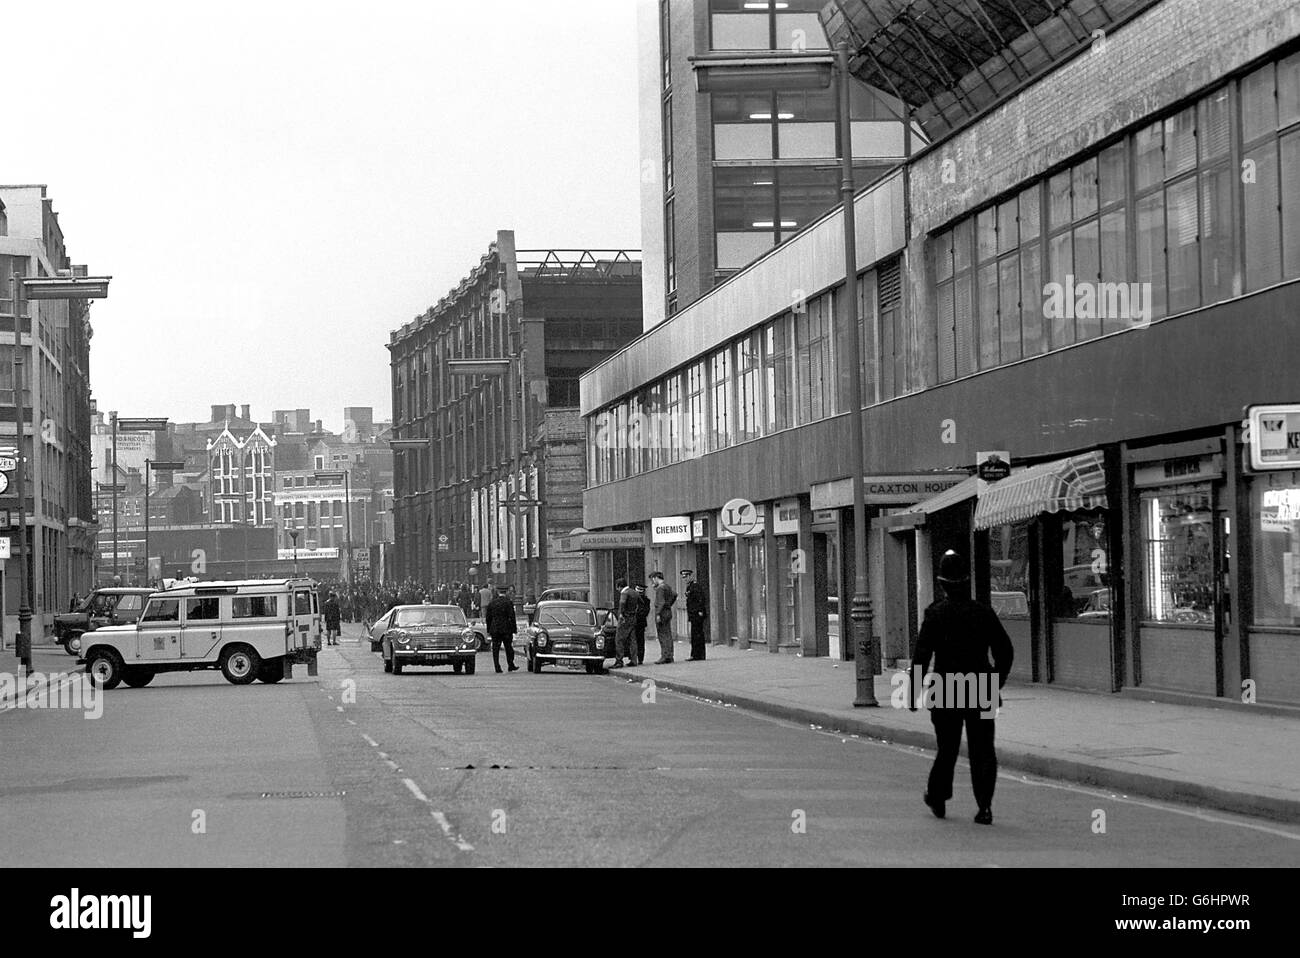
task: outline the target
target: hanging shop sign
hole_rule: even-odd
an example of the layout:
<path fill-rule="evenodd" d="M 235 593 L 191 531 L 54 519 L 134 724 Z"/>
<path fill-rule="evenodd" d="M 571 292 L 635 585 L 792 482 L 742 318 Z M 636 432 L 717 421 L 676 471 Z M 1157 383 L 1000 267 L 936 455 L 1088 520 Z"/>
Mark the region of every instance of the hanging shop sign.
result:
<path fill-rule="evenodd" d="M 773 534 L 778 535 L 798 535 L 799 501 L 796 497 L 777 501 L 775 505 L 775 514 L 773 520 Z"/>
<path fill-rule="evenodd" d="M 703 518 L 696 518 L 692 520 L 692 539 L 696 542 L 701 542 L 706 540 L 706 520 Z"/>
<path fill-rule="evenodd" d="M 977 477 L 984 482 L 995 482 L 1009 477 L 1011 473 L 1011 457 L 1008 450 L 977 452 Z"/>
<path fill-rule="evenodd" d="M 652 543 L 661 544 L 687 542 L 691 542 L 691 524 L 689 516 L 672 516 L 652 518 Z"/>
<path fill-rule="evenodd" d="M 1258 471 L 1293 469 L 1300 467 L 1300 404 L 1252 406 L 1248 408 L 1246 421 L 1250 469 Z"/>
<path fill-rule="evenodd" d="M 718 514 L 717 534 L 719 539 L 729 539 L 737 536 L 746 537 L 763 535 L 766 518 L 766 506 L 757 505 L 747 500 L 738 498 L 728 502 Z"/>
<path fill-rule="evenodd" d="M 1224 478 L 1224 461 L 1222 455 L 1173 459 L 1137 467 L 1134 471 L 1134 486 L 1141 488 L 1155 487 L 1214 480 Z"/>
<path fill-rule="evenodd" d="M 611 531 L 609 532 L 579 532 L 555 540 L 557 551 L 567 553 L 606 550 L 645 548 L 645 535 L 639 531 Z"/>

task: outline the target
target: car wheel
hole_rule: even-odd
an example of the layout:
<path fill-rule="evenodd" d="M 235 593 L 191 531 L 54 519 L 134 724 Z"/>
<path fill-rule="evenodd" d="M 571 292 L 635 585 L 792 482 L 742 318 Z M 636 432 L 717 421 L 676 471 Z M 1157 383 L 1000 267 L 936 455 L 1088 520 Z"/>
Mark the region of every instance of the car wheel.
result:
<path fill-rule="evenodd" d="M 475 674 L 476 666 L 476 660 L 472 658 L 465 660 L 465 667 L 464 665 L 465 674 L 470 675 Z"/>
<path fill-rule="evenodd" d="M 383 671 L 386 673 L 392 673 L 392 663 L 390 659 L 385 658 L 383 661 Z"/>
<path fill-rule="evenodd" d="M 262 662 L 256 651 L 246 645 L 236 645 L 225 649 L 221 657 L 220 665 L 223 675 L 231 684 L 242 685 L 250 684 L 256 679 Z"/>
<path fill-rule="evenodd" d="M 124 668 L 122 676 L 122 681 L 128 686 L 132 688 L 141 688 L 148 685 L 152 681 L 156 674 L 153 670 L 145 668 L 134 667 L 130 668 Z"/>
<path fill-rule="evenodd" d="M 454 662 L 452 665 L 452 669 L 454 674 L 461 674 L 462 670 L 462 662 Z"/>
<path fill-rule="evenodd" d="M 533 663 L 533 672 L 539 675 L 542 670 L 543 664 L 540 658 L 534 658 Z"/>
<path fill-rule="evenodd" d="M 395 652 L 391 660 L 391 670 L 392 674 L 399 675 L 403 673 L 403 665 L 396 659 Z"/>
<path fill-rule="evenodd" d="M 94 684 L 105 690 L 111 690 L 119 685 L 123 677 L 124 667 L 120 656 L 114 651 L 100 649 L 92 654 L 86 665 L 86 672 Z"/>

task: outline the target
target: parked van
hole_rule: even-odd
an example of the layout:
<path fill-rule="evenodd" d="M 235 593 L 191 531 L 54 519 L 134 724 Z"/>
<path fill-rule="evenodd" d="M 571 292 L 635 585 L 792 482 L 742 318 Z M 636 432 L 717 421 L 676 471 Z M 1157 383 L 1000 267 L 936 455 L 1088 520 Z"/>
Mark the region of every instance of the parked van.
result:
<path fill-rule="evenodd" d="M 84 655 L 79 660 L 95 683 L 108 690 L 123 682 L 132 687 L 144 687 L 159 673 L 219 668 L 231 684 L 248 684 L 257 679 L 270 684 L 291 676 L 293 663 L 307 663 L 309 674 L 313 674 L 323 635 L 323 619 L 315 583 L 309 579 L 296 579 L 187 583 L 151 595 L 135 625 L 106 626 L 84 635 Z"/>

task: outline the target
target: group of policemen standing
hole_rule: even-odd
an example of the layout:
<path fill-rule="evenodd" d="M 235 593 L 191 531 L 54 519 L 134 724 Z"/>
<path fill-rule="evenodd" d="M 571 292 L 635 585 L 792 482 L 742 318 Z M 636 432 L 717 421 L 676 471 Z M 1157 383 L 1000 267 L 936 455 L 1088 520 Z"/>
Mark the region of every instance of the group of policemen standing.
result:
<path fill-rule="evenodd" d="M 619 591 L 615 604 L 617 622 L 615 660 L 611 668 L 645 664 L 645 633 L 652 615 L 660 648 L 660 658 L 653 664 L 671 664 L 674 660 L 673 608 L 679 595 L 666 581 L 662 572 L 656 571 L 649 576 L 649 586 L 640 583 L 630 587 L 626 579 L 620 578 L 615 584 Z M 705 640 L 704 621 L 707 616 L 708 601 L 703 587 L 695 580 L 693 570 L 682 570 L 680 574 L 685 583 L 686 607 L 691 629 L 691 660 L 700 661 L 705 659 Z"/>

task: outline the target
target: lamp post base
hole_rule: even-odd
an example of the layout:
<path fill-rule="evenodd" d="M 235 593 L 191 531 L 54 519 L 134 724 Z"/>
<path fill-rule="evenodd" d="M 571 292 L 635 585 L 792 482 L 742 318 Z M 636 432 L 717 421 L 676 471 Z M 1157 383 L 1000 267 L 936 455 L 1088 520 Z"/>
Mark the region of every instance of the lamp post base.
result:
<path fill-rule="evenodd" d="M 872 640 L 872 601 L 866 593 L 855 593 L 852 598 L 851 616 L 854 640 L 855 660 L 856 697 L 853 703 L 853 707 L 878 707 L 879 703 L 875 696 L 874 685 L 875 678 L 874 671 L 875 659 Z"/>

